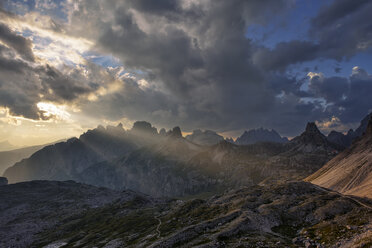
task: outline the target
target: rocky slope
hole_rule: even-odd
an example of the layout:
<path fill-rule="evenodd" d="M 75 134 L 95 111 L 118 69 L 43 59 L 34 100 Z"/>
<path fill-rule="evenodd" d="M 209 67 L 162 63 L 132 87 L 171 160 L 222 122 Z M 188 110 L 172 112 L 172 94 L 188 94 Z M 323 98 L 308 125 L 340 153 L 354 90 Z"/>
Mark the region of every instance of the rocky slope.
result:
<path fill-rule="evenodd" d="M 49 143 L 49 144 L 33 146 L 21 148 L 13 150 L 5 151 L 0 152 L 0 175 L 2 175 L 5 170 L 10 167 L 14 165 L 15 163 L 20 161 L 29 157 L 34 153 L 42 149 L 43 147 L 57 143 L 61 142 L 63 141 L 59 141 L 57 142 Z"/>
<path fill-rule="evenodd" d="M 257 129 L 254 129 L 247 131 L 244 132 L 241 136 L 236 139 L 235 143 L 239 145 L 246 145 L 253 144 L 259 142 L 274 142 L 283 143 L 288 142 L 288 138 L 282 137 L 274 130 L 270 130 L 261 128 Z"/>
<path fill-rule="evenodd" d="M 0 247 L 161 247 L 341 247 L 369 247 L 372 243 L 372 211 L 368 200 L 343 196 L 304 182 L 295 182 L 262 186 L 255 186 L 233 190 L 206 199 L 178 200 L 156 199 L 132 192 L 121 192 L 79 184 L 70 181 L 61 182 L 34 181 L 0 187 L 0 198 L 5 200 L 0 202 Z"/>
<path fill-rule="evenodd" d="M 188 140 L 192 142 L 200 145 L 204 145 L 208 146 L 217 144 L 225 139 L 224 138 L 224 137 L 220 135 L 213 131 L 209 130 L 202 131 L 198 129 L 199 130 L 194 130 L 192 134 L 185 137 Z"/>
<path fill-rule="evenodd" d="M 342 193 L 372 198 L 372 119 L 371 117 L 366 132 L 363 136 L 354 142 L 351 147 L 341 153 L 326 164 L 318 171 L 306 179 L 306 180 L 318 185 L 335 190 Z"/>

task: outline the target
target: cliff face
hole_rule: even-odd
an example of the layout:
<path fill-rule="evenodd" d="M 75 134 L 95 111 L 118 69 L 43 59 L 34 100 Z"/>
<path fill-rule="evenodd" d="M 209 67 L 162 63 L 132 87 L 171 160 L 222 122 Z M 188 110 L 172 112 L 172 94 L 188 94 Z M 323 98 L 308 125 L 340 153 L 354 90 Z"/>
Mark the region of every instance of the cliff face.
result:
<path fill-rule="evenodd" d="M 246 131 L 239 137 L 237 139 L 235 143 L 239 145 L 245 145 L 254 144 L 260 142 L 271 142 L 284 143 L 288 142 L 288 138 L 282 137 L 274 130 L 270 130 L 261 128 L 257 129 L 253 129 L 248 131 Z"/>
<path fill-rule="evenodd" d="M 318 185 L 346 194 L 372 198 L 372 118 L 371 118 L 363 136 L 354 142 L 351 147 L 339 154 L 318 171 L 306 179 L 306 180 Z"/>

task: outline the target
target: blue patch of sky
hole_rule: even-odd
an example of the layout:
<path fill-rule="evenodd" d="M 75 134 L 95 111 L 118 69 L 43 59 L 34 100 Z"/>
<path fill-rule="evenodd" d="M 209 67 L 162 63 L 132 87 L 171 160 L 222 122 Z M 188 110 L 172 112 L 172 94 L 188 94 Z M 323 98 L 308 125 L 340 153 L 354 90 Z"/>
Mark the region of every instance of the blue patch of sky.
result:
<path fill-rule="evenodd" d="M 291 71 L 296 75 L 293 75 L 297 77 L 301 77 L 305 75 L 309 72 L 313 72 L 322 73 L 327 77 L 335 76 L 344 77 L 348 77 L 351 75 L 353 67 L 357 66 L 366 70 L 370 74 L 372 74 L 372 69 L 371 65 L 372 57 L 372 48 L 370 50 L 358 53 L 352 57 L 348 59 L 343 59 L 342 61 L 338 61 L 331 59 L 319 59 L 312 61 L 304 62 L 300 64 L 291 66 Z"/>
<path fill-rule="evenodd" d="M 259 45 L 273 49 L 279 42 L 287 42 L 293 40 L 309 40 L 308 33 L 311 19 L 317 15 L 322 6 L 330 2 L 330 0 L 313 0 L 315 1 L 298 0 L 292 9 L 288 10 L 284 15 L 273 16 L 269 23 L 262 25 L 255 24 L 248 27 L 246 34 L 246 37 Z"/>
<path fill-rule="evenodd" d="M 269 23 L 262 25 L 255 24 L 248 27 L 246 34 L 247 38 L 252 40 L 256 45 L 266 47 L 273 50 L 277 44 L 281 42 L 289 42 L 293 40 L 312 40 L 308 33 L 311 23 L 311 19 L 315 17 L 323 7 L 333 2 L 335 0 L 297 0 L 293 8 L 284 15 L 279 15 L 272 18 Z M 361 52 L 348 59 L 343 59 L 342 61 L 338 61 L 331 59 L 318 59 L 297 64 L 291 65 L 285 73 L 305 82 L 300 89 L 307 90 L 307 80 L 303 80 L 306 76 L 308 72 L 312 72 L 323 73 L 326 77 L 337 76 L 346 77 L 350 76 L 353 67 L 358 66 L 366 70 L 372 75 L 371 61 L 372 57 L 372 50 Z"/>
<path fill-rule="evenodd" d="M 112 55 L 104 55 L 94 52 L 90 51 L 82 54 L 83 57 L 91 62 L 99 65 L 106 68 L 111 67 L 113 68 L 122 66 L 123 68 L 124 66 L 120 60 Z M 129 70 L 123 70 L 120 75 L 122 75 L 126 73 L 128 73 L 134 76 L 145 76 L 146 72 L 136 69 L 133 69 Z"/>
<path fill-rule="evenodd" d="M 63 21 L 67 21 L 67 17 L 64 6 L 66 0 L 55 0 L 51 1 L 51 8 L 37 7 L 36 5 L 36 1 L 34 0 L 26 0 L 28 1 L 20 0 L 9 0 L 4 2 L 4 8 L 9 11 L 18 15 L 23 15 L 27 13 L 28 12 L 33 11 L 38 12 L 45 15 L 48 15 L 55 19 Z"/>
<path fill-rule="evenodd" d="M 90 51 L 86 52 L 81 55 L 86 59 L 96 64 L 100 65 L 104 67 L 115 67 L 122 66 L 122 64 L 119 59 L 118 59 L 111 55 L 104 55 Z"/>

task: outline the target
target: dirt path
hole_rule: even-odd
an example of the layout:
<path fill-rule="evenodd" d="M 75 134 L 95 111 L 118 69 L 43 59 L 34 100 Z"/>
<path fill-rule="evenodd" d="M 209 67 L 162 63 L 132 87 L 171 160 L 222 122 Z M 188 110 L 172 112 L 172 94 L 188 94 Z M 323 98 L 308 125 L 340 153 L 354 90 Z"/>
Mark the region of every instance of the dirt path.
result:
<path fill-rule="evenodd" d="M 160 238 L 161 234 L 160 230 L 159 229 L 162 223 L 161 219 L 157 216 L 155 216 L 155 219 L 157 219 L 159 223 L 158 224 L 156 228 L 156 232 L 158 233 L 157 237 Z"/>
<path fill-rule="evenodd" d="M 313 184 L 314 187 L 324 192 L 337 194 L 338 195 L 344 198 L 346 198 L 355 202 L 362 206 L 367 208 L 371 210 L 372 210 L 372 206 L 366 204 L 350 196 L 344 195 L 338 192 L 328 189 L 321 187 L 317 185 Z"/>

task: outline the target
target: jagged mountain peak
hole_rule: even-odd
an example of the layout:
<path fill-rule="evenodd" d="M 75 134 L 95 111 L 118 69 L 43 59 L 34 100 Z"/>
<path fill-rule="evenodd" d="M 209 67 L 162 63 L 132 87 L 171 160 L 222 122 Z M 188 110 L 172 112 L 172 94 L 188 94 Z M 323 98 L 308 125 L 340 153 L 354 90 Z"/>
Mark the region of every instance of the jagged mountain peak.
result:
<path fill-rule="evenodd" d="M 291 140 L 291 143 L 296 145 L 294 149 L 309 152 L 314 152 L 320 150 L 329 152 L 333 152 L 335 150 L 341 150 L 341 147 L 329 141 L 328 140 L 326 136 L 320 132 L 318 128 L 314 122 L 308 122 L 305 131 L 299 136 L 298 136 Z"/>
<path fill-rule="evenodd" d="M 326 137 L 320 131 L 317 126 L 314 122 L 308 122 L 306 126 L 305 131 L 299 136 L 306 139 L 303 141 L 309 142 L 314 141 L 317 139 L 326 142 Z"/>
<path fill-rule="evenodd" d="M 131 131 L 136 132 L 140 132 L 152 134 L 157 134 L 157 128 L 153 127 L 151 123 L 144 121 L 136 121 L 133 125 Z"/>
<path fill-rule="evenodd" d="M 175 138 L 181 138 L 183 137 L 182 134 L 180 127 L 177 126 L 173 128 L 170 134 L 170 137 Z"/>
<path fill-rule="evenodd" d="M 321 133 L 318 128 L 316 124 L 313 122 L 308 122 L 305 130 L 306 133 L 317 134 L 319 133 L 320 135 Z"/>

